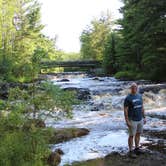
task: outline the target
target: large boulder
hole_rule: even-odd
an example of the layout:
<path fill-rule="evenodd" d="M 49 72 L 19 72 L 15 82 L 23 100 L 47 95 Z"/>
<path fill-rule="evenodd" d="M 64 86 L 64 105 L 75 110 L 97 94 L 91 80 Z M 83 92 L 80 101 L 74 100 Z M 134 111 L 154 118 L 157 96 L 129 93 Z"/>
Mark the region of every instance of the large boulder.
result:
<path fill-rule="evenodd" d="M 0 99 L 6 100 L 8 98 L 9 84 L 5 83 L 1 83 L 0 86 Z"/>
<path fill-rule="evenodd" d="M 148 92 L 150 91 L 154 93 L 158 93 L 161 89 L 166 89 L 166 84 L 154 84 L 150 85 L 146 85 L 139 88 L 139 92 L 141 93 Z"/>
<path fill-rule="evenodd" d="M 71 80 L 67 79 L 62 79 L 60 80 L 56 81 L 58 82 L 69 82 Z"/>
<path fill-rule="evenodd" d="M 63 128 L 61 129 L 53 130 L 49 138 L 49 142 L 50 144 L 54 144 L 70 140 L 70 139 L 83 136 L 87 135 L 89 132 L 89 130 L 85 128 Z"/>
<path fill-rule="evenodd" d="M 93 80 L 100 81 L 104 81 L 104 79 L 98 77 L 94 77 L 94 78 L 91 79 Z"/>
<path fill-rule="evenodd" d="M 91 111 L 99 111 L 103 109 L 104 109 L 104 104 L 102 103 L 98 104 L 95 104 L 91 109 Z"/>
<path fill-rule="evenodd" d="M 89 132 L 89 130 L 84 128 L 80 128 L 74 132 L 74 136 L 77 137 L 79 137 L 87 135 Z"/>
<path fill-rule="evenodd" d="M 89 89 L 87 88 L 82 88 L 70 87 L 66 87 L 68 88 L 64 88 L 64 90 L 72 91 L 76 92 L 76 95 L 77 99 L 82 100 L 87 100 L 91 99 L 91 94 Z"/>
<path fill-rule="evenodd" d="M 88 100 L 92 97 L 91 96 L 89 89 L 85 89 L 81 88 L 83 89 L 79 89 L 77 94 L 77 98 L 80 100 Z"/>
<path fill-rule="evenodd" d="M 63 155 L 64 154 L 62 150 L 60 149 L 55 150 L 53 153 L 52 151 L 47 160 L 47 164 L 50 166 L 58 166 L 61 161 L 61 155 Z"/>

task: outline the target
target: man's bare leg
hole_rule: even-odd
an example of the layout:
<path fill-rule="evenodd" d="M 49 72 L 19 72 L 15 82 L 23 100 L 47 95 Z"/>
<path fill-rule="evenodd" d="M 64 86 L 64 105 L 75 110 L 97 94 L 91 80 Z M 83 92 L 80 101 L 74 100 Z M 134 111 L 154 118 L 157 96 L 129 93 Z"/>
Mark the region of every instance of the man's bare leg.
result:
<path fill-rule="evenodd" d="M 136 133 L 135 138 L 135 148 L 139 148 L 140 138 L 140 133 Z"/>
<path fill-rule="evenodd" d="M 133 149 L 133 136 L 129 136 L 128 141 L 129 151 L 132 151 Z"/>

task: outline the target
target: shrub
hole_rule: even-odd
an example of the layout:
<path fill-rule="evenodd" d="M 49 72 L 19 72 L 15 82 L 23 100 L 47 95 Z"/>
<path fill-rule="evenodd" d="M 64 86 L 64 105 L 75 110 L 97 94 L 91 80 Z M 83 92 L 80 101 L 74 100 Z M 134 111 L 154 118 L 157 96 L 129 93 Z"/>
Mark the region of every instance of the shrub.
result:
<path fill-rule="evenodd" d="M 15 111 L 10 113 L 6 116 L 1 116 L 0 119 L 0 165 L 9 166 L 46 166 L 45 161 L 44 159 L 49 155 L 50 151 L 49 149 L 47 140 L 42 133 L 42 129 L 34 127 L 29 130 L 25 132 L 23 129 L 23 125 L 26 121 L 26 120 L 22 115 Z"/>
<path fill-rule="evenodd" d="M 119 71 L 121 72 L 117 72 L 114 76 L 116 77 L 114 78 L 120 79 L 131 80 L 135 80 L 137 76 L 136 72 L 130 71 Z"/>
<path fill-rule="evenodd" d="M 49 116 L 57 118 L 58 114 L 53 114 L 61 110 L 64 116 L 71 116 L 71 112 L 72 106 L 75 102 L 74 94 L 71 92 L 65 91 L 54 85 L 50 83 L 44 83 L 39 85 L 34 83 L 26 89 L 22 89 L 18 87 L 10 89 L 8 100 L 0 100 L 0 166 L 47 166 L 46 162 L 48 157 L 50 153 L 49 146 L 49 136 L 51 132 L 46 128 L 41 128 L 45 125 L 38 125 L 38 121 L 40 123 L 41 118 L 45 119 Z"/>

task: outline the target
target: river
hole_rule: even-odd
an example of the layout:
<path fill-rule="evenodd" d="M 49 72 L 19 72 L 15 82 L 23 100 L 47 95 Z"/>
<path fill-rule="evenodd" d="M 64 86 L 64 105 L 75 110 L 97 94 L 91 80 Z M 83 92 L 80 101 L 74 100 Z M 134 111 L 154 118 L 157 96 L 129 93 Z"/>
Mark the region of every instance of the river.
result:
<path fill-rule="evenodd" d="M 73 118 L 71 119 L 64 118 L 58 121 L 48 120 L 47 123 L 48 126 L 52 126 L 56 128 L 69 127 L 86 128 L 90 130 L 89 134 L 80 138 L 76 138 L 66 142 L 57 144 L 52 147 L 53 150 L 59 148 L 63 150 L 64 152 L 60 166 L 64 166 L 66 164 L 70 164 L 76 161 L 82 161 L 96 158 L 105 156 L 113 151 L 127 152 L 127 130 L 124 119 L 123 110 L 123 102 L 125 97 L 129 92 L 129 87 L 132 81 L 123 81 L 117 80 L 112 77 L 94 77 L 90 76 L 85 73 L 65 73 L 63 74 L 58 74 L 54 76 L 51 76 L 51 80 L 57 85 L 61 86 L 61 88 L 71 88 L 84 89 L 88 90 L 90 94 L 89 99 L 85 101 L 79 105 L 73 107 Z M 144 129 L 149 130 L 155 130 L 160 131 L 166 130 L 166 89 L 162 89 L 155 93 L 151 91 L 143 92 L 144 106 L 146 111 L 147 117 L 147 123 L 144 127 Z M 146 81 L 138 81 L 139 88 L 152 86 L 153 84 Z M 145 142 L 152 141 L 152 139 L 145 137 L 141 137 L 141 142 Z"/>

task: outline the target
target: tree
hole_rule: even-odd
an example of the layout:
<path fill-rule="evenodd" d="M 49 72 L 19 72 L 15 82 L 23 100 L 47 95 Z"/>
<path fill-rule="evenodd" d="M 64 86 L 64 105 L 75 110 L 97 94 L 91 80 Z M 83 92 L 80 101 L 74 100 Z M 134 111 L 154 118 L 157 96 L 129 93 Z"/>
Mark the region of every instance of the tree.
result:
<path fill-rule="evenodd" d="M 106 74 L 115 74 L 115 72 L 117 71 L 118 63 L 117 65 L 116 55 L 117 57 L 116 52 L 116 44 L 118 37 L 117 33 L 116 32 L 112 32 L 108 37 L 107 41 L 105 45 L 104 53 L 103 62 L 103 67 Z"/>
<path fill-rule="evenodd" d="M 33 56 L 37 49 L 45 51 L 45 57 L 57 57 L 55 45 L 56 40 L 50 39 L 43 35 L 41 32 L 44 26 L 40 22 L 40 16 L 41 18 L 40 9 L 40 4 L 35 0 L 11 0 L 7 1 L 5 0 L 1 0 L 0 3 L 0 74 L 1 78 L 7 81 L 14 81 L 27 82 L 31 81 L 31 75 L 33 68 L 32 60 Z"/>
<path fill-rule="evenodd" d="M 8 74 L 8 72 L 6 72 L 11 70 L 11 60 L 13 51 L 13 45 L 14 35 L 16 31 L 13 25 L 13 19 L 15 7 L 14 9 L 13 4 L 15 1 L 8 0 L 10 1 L 2 0 L 0 2 L 0 64 L 1 62 L 0 68 L 0 72 L 5 78 Z"/>
<path fill-rule="evenodd" d="M 125 6 L 120 9 L 124 17 L 119 22 L 122 27 L 120 31 L 123 37 L 120 45 L 118 53 L 119 56 L 119 60 L 121 64 L 121 70 L 128 70 L 133 71 L 137 74 L 142 73 L 144 78 L 148 79 L 161 80 L 166 80 L 164 72 L 166 69 L 166 59 L 165 52 L 166 54 L 165 35 L 165 24 L 166 20 L 165 13 L 165 9 L 166 5 L 164 0 L 139 0 L 141 1 L 135 0 L 123 0 Z"/>
<path fill-rule="evenodd" d="M 82 33 L 80 38 L 81 44 L 81 56 L 85 59 L 89 59 L 98 60 L 102 61 L 103 60 L 105 45 L 107 41 L 107 39 L 111 31 L 111 24 L 112 26 L 111 18 L 109 14 L 105 15 L 103 15 L 98 19 L 96 19 L 92 20 L 90 26 L 87 27 Z"/>
<path fill-rule="evenodd" d="M 30 74 L 33 67 L 32 64 L 32 60 L 31 62 L 35 49 L 42 46 L 39 46 L 41 35 L 41 31 L 43 27 L 40 23 L 40 6 L 36 1 L 32 0 L 26 0 L 22 1 L 18 0 L 16 6 L 17 10 L 19 11 L 15 14 L 18 20 L 15 25 L 17 30 L 15 37 L 14 48 L 14 57 L 13 55 L 14 61 L 14 66 L 13 73 L 11 73 L 17 77 L 29 77 Z"/>

